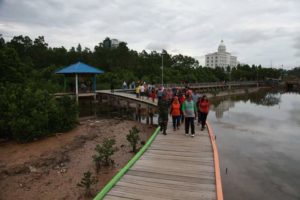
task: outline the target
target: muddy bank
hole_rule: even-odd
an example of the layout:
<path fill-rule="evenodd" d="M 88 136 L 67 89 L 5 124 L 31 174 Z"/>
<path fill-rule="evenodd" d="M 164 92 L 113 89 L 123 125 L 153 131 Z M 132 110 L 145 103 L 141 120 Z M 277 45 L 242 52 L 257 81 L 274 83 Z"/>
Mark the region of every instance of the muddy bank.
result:
<path fill-rule="evenodd" d="M 92 157 L 95 153 L 94 149 L 96 145 L 101 143 L 105 137 L 114 138 L 119 151 L 114 154 L 113 158 L 115 162 L 115 166 L 107 168 L 103 168 L 96 177 L 99 181 L 92 189 L 93 196 L 112 178 L 114 174 L 128 162 L 133 155 L 126 137 L 129 131 L 133 126 L 137 126 L 140 131 L 141 141 L 147 141 L 156 127 L 141 124 L 137 122 L 112 119 L 97 119 L 84 121 L 75 129 L 67 133 L 62 134 L 58 133 L 53 137 L 46 138 L 42 140 L 26 144 L 18 144 L 13 142 L 3 143 L 0 146 L 0 186 L 1 190 L 0 197 L 1 200 L 18 199 L 85 199 L 83 195 L 83 189 L 77 186 L 83 176 L 83 173 L 89 170 L 96 175 Z"/>

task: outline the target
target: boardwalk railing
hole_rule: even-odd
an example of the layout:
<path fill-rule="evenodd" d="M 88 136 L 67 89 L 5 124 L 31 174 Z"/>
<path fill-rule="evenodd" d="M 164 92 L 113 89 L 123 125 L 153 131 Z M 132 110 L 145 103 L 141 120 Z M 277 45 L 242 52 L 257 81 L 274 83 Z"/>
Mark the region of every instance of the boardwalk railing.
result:
<path fill-rule="evenodd" d="M 194 83 L 178 84 L 176 83 L 164 84 L 165 89 L 166 88 L 183 87 L 187 86 L 192 87 L 203 87 L 212 86 L 210 87 L 219 86 L 230 86 L 228 85 L 235 86 L 246 86 L 253 85 L 257 84 L 257 81 L 233 81 L 229 82 L 212 82 Z M 159 83 L 158 86 L 161 86 Z"/>
<path fill-rule="evenodd" d="M 106 195 L 113 187 L 123 176 L 135 163 L 144 153 L 147 150 L 154 140 L 159 132 L 160 128 L 159 126 L 155 131 L 151 137 L 139 152 L 121 169 L 113 178 L 98 194 L 94 199 L 95 200 L 102 200 Z"/>
<path fill-rule="evenodd" d="M 217 200 L 223 200 L 223 194 L 222 185 L 220 169 L 219 160 L 218 150 L 215 139 L 216 139 L 210 124 L 209 122 L 206 123 L 208 130 L 208 131 L 210 138 L 212 146 L 214 158 L 215 173 L 216 185 Z"/>

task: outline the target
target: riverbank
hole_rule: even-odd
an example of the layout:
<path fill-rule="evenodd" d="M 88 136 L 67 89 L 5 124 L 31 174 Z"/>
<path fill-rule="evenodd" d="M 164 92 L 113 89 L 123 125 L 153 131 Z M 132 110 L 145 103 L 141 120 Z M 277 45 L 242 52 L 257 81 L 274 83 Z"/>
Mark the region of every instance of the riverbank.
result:
<path fill-rule="evenodd" d="M 115 167 L 103 168 L 96 177 L 99 181 L 93 189 L 92 194 L 94 195 L 131 159 L 133 155 L 130 151 L 131 149 L 127 140 L 126 136 L 134 125 L 140 130 L 141 141 L 147 141 L 153 132 L 155 127 L 138 123 L 139 122 L 115 119 L 97 119 L 83 121 L 78 127 L 71 131 L 63 134 L 59 133 L 52 137 L 26 144 L 20 144 L 13 142 L 8 142 L 0 144 L 0 186 L 1 190 L 0 199 L 63 199 L 86 199 L 83 195 L 83 189 L 77 186 L 83 176 L 83 172 L 90 171 L 96 176 L 92 157 L 95 153 L 94 147 L 102 142 L 105 137 L 116 139 L 116 146 L 119 150 L 112 157 L 115 162 Z"/>

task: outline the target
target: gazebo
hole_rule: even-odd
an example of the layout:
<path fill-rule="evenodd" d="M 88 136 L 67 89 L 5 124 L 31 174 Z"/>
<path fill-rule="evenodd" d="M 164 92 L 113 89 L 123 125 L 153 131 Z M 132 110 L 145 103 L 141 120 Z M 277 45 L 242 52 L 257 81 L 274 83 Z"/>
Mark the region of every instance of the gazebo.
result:
<path fill-rule="evenodd" d="M 104 71 L 88 65 L 84 63 L 80 62 L 78 62 L 76 63 L 59 70 L 54 73 L 58 74 L 71 75 L 75 75 L 75 87 L 76 101 L 78 102 L 79 91 L 78 90 L 78 83 L 79 75 L 88 75 L 93 76 L 93 92 L 97 91 L 96 90 L 96 75 L 104 73 Z M 64 76 L 64 89 L 66 89 L 66 79 Z"/>

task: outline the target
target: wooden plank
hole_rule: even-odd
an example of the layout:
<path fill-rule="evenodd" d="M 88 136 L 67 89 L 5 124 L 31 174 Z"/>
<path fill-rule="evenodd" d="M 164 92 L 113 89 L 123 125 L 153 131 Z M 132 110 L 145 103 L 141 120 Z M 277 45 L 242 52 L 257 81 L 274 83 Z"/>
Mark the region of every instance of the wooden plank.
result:
<path fill-rule="evenodd" d="M 193 183 L 209 184 L 213 184 L 214 186 L 215 182 L 214 179 L 211 177 L 201 177 L 198 173 L 198 176 L 187 176 L 187 174 L 174 175 L 170 173 L 163 173 L 147 171 L 131 170 L 126 173 L 129 175 L 142 177 L 153 178 L 158 178 L 166 180 L 170 180 L 177 181 Z M 215 174 L 210 174 L 213 175 Z"/>
<path fill-rule="evenodd" d="M 153 149 L 149 148 L 151 149 L 147 150 L 146 154 L 149 153 L 159 155 L 173 155 L 177 156 L 194 157 L 209 157 L 213 158 L 213 153 L 211 152 L 181 152 L 175 151 L 177 152 L 171 151 L 166 151 L 157 149 Z"/>
<path fill-rule="evenodd" d="M 183 199 L 198 200 L 199 198 L 207 200 L 215 199 L 215 192 L 209 191 L 201 192 L 203 191 L 192 192 L 194 191 L 181 191 L 162 188 L 157 187 L 143 186 L 135 184 L 127 184 L 127 186 L 121 186 L 117 185 L 115 186 L 116 190 L 114 190 L 110 193 L 113 195 L 122 193 L 125 197 L 143 199 L 174 199 L 181 200 Z"/>
<path fill-rule="evenodd" d="M 154 169 L 156 168 L 159 169 L 167 169 L 179 170 L 183 171 L 183 167 L 186 172 L 187 172 L 191 170 L 196 171 L 205 171 L 214 172 L 214 165 L 205 165 L 191 164 L 184 162 L 176 162 L 168 160 L 162 160 L 158 161 L 152 160 L 142 160 L 139 162 L 139 166 L 145 166 L 150 167 Z M 134 169 L 133 167 L 132 169 Z"/>
<path fill-rule="evenodd" d="M 166 163 L 166 165 L 173 164 L 177 166 L 179 166 L 184 162 L 186 165 L 191 166 L 202 166 L 200 165 L 214 167 L 214 163 L 213 161 L 201 160 L 193 160 L 177 159 L 159 158 L 151 156 L 145 156 L 142 160 L 141 158 L 141 162 L 146 161 L 144 162 L 149 162 L 150 158 L 153 163 L 159 163 L 161 164 Z M 181 156 L 180 158 L 182 158 Z"/>
<path fill-rule="evenodd" d="M 213 172 L 203 171 L 186 171 L 170 169 L 169 170 L 167 169 L 162 170 L 154 169 L 150 167 L 149 168 L 143 167 L 139 167 L 139 166 L 135 168 L 132 170 L 143 172 L 154 173 L 159 174 L 163 176 L 167 175 L 168 176 L 178 176 L 178 174 L 185 174 L 181 176 L 178 177 L 193 178 L 203 178 L 206 180 L 210 180 L 214 181 L 214 179 L 215 177 Z"/>
<path fill-rule="evenodd" d="M 122 179 L 117 185 L 123 186 L 127 186 L 129 184 L 134 184 L 139 186 L 148 187 L 153 187 L 153 191 L 154 190 L 158 187 L 159 188 L 184 192 L 205 192 L 209 191 L 213 193 L 215 193 L 215 189 L 214 185 L 210 184 L 195 184 L 193 185 L 190 183 L 185 182 L 184 185 L 182 182 L 174 182 L 176 183 L 175 185 L 173 180 L 173 182 L 172 182 L 160 179 L 155 179 L 158 180 L 154 182 L 152 181 L 148 181 L 149 179 L 142 180 L 130 179 L 129 180 L 125 179 L 124 180 Z M 136 186 L 131 186 L 134 187 Z"/>
<path fill-rule="evenodd" d="M 121 200 L 119 199 L 124 200 L 138 200 L 135 198 L 129 198 L 120 196 L 116 196 L 108 194 L 109 195 L 106 195 L 105 199 L 108 200 Z"/>
<path fill-rule="evenodd" d="M 173 188 L 178 187 L 187 187 L 192 188 L 190 189 L 196 188 L 200 190 L 204 190 L 215 191 L 215 186 L 212 184 L 206 184 L 190 182 L 185 182 L 173 180 L 168 180 L 160 178 L 143 177 L 126 174 L 122 179 L 121 181 L 124 182 L 129 182 L 143 184 L 148 184 L 150 183 L 163 187 Z"/>
<path fill-rule="evenodd" d="M 165 161 L 172 162 L 176 162 L 180 163 L 184 162 L 188 164 L 204 165 L 213 166 L 214 166 L 214 161 L 210 158 L 195 158 L 179 156 L 175 156 L 159 155 L 144 155 L 142 159 L 140 159 L 141 161 L 146 160 L 150 160 L 150 159 L 154 161 L 161 162 Z"/>

